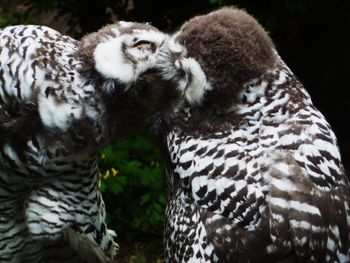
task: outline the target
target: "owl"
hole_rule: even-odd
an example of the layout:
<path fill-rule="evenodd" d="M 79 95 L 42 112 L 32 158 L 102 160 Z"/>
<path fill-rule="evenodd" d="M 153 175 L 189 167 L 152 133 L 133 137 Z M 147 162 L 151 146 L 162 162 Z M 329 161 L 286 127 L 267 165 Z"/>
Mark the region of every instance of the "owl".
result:
<path fill-rule="evenodd" d="M 169 189 L 164 236 L 165 260 L 169 262 L 350 262 L 350 193 L 349 181 L 344 171 L 335 135 L 324 117 L 313 104 L 309 95 L 301 83 L 279 56 L 271 39 L 259 23 L 245 11 L 235 8 L 226 7 L 205 15 L 195 17 L 185 23 L 162 47 L 158 54 L 156 70 L 148 79 L 170 96 L 158 114 L 153 127 L 167 165 L 167 178 Z"/>
<path fill-rule="evenodd" d="M 155 64 L 156 54 L 167 36 L 148 24 L 125 22 L 118 22 L 86 36 L 79 41 L 44 26 L 26 25 L 10 26 L 0 30 L 0 262 L 112 262 L 115 257 L 118 247 L 114 239 L 115 233 L 107 228 L 105 220 L 105 207 L 99 188 L 99 173 L 97 163 L 97 157 L 100 149 L 114 139 L 141 125 L 143 119 L 141 114 L 144 97 L 132 95 L 143 90 L 143 83 L 137 84 L 137 78 Z"/>

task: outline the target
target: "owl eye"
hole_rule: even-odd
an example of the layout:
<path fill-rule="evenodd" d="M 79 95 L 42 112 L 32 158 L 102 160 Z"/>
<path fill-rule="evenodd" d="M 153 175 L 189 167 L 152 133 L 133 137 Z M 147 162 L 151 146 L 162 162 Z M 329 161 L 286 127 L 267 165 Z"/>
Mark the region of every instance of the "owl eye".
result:
<path fill-rule="evenodd" d="M 137 48 L 142 50 L 147 49 L 154 51 L 156 49 L 155 44 L 149 41 L 145 40 L 139 40 L 135 42 L 132 46 L 133 48 Z"/>

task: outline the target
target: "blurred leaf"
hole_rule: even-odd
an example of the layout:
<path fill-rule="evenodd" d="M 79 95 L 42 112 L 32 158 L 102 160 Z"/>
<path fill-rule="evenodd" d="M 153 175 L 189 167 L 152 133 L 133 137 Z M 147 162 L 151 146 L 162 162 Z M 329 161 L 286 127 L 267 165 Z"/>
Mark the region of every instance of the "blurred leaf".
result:
<path fill-rule="evenodd" d="M 101 192 L 104 192 L 107 188 L 107 186 L 105 182 L 103 181 L 101 181 L 100 184 L 100 188 Z"/>
<path fill-rule="evenodd" d="M 225 1 L 222 0 L 209 0 L 210 4 L 221 4 Z"/>
<path fill-rule="evenodd" d="M 102 179 L 101 186 L 111 226 L 117 230 L 119 236 L 123 236 L 127 239 L 131 239 L 136 235 L 142 233 L 152 233 L 161 236 L 161 231 L 164 221 L 164 213 L 166 200 L 165 193 L 164 167 L 159 152 L 153 143 L 149 135 L 140 135 L 127 138 L 121 139 L 110 145 L 101 152 L 99 165 Z M 119 172 L 113 177 L 113 169 Z M 107 172 L 109 176 L 105 176 Z"/>
<path fill-rule="evenodd" d="M 142 206 L 145 204 L 150 200 L 151 196 L 151 195 L 147 193 L 148 194 L 146 194 L 141 197 L 140 204 Z"/>

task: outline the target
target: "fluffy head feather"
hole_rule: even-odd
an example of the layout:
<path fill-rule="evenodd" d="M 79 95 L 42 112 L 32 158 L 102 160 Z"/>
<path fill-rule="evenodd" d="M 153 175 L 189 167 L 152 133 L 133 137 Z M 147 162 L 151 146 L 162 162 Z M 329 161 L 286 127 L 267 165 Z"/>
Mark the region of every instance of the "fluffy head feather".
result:
<path fill-rule="evenodd" d="M 197 96 L 196 101 L 202 101 L 207 106 L 214 106 L 221 109 L 225 109 L 231 107 L 234 103 L 238 101 L 239 93 L 243 88 L 244 83 L 263 74 L 267 70 L 273 68 L 276 58 L 274 50 L 274 45 L 266 32 L 255 19 L 244 11 L 239 9 L 226 7 L 206 15 L 194 17 L 184 24 L 179 32 L 173 37 L 173 41 L 178 43 L 184 50 L 178 59 L 181 61 L 181 57 L 190 58 L 198 63 L 195 68 L 186 69 L 192 75 L 199 75 L 194 73 L 200 70 L 204 73 L 206 85 L 197 86 L 202 88 L 202 91 L 196 91 Z M 191 105 L 191 97 L 188 101 Z M 182 68 L 186 72 L 185 67 Z"/>
<path fill-rule="evenodd" d="M 109 85 L 101 85 L 103 90 L 108 93 L 114 91 L 116 83 L 128 88 L 136 81 L 137 77 L 149 68 L 153 66 L 155 62 L 155 55 L 167 36 L 157 29 L 147 24 L 124 22 L 122 21 L 105 27 L 96 32 L 86 36 L 82 39 L 79 45 L 79 52 L 84 62 L 83 72 L 90 76 L 98 72 L 101 77 L 103 82 Z"/>
<path fill-rule="evenodd" d="M 146 90 L 144 83 L 140 77 L 144 73 L 155 66 L 158 52 L 168 36 L 149 24 L 138 23 L 121 21 L 115 24 L 109 25 L 99 30 L 98 32 L 87 35 L 79 42 L 79 55 L 83 63 L 80 71 L 85 77 L 93 82 L 99 97 L 104 101 L 106 115 L 105 118 L 108 126 L 109 138 L 114 138 L 140 130 L 144 126 L 146 117 L 152 115 L 148 112 L 153 108 L 147 104 L 154 100 L 149 98 L 154 96 L 153 90 L 149 89 Z"/>

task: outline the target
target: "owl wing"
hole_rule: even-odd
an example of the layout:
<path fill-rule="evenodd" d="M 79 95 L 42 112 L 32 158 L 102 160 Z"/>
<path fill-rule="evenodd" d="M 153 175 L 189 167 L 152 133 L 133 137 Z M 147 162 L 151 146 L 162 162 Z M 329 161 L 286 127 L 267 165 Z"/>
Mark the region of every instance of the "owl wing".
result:
<path fill-rule="evenodd" d="M 299 260 L 303 262 L 312 260 L 318 262 L 345 262 L 349 261 L 350 203 L 349 181 L 345 174 L 341 161 L 336 138 L 329 125 L 319 111 L 311 105 L 307 108 L 302 110 L 288 121 L 279 127 L 279 132 L 275 132 L 278 142 L 274 150 L 264 156 L 264 178 L 270 188 L 267 198 L 269 202 L 270 232 L 274 245 L 270 247 L 271 251 L 275 249 L 287 251 L 293 248 Z M 268 128 L 263 136 L 268 136 Z"/>
<path fill-rule="evenodd" d="M 23 123 L 31 124 L 35 120 L 47 128 L 65 130 L 69 125 L 81 112 L 79 92 L 76 88 L 82 80 L 80 75 L 77 70 L 81 63 L 77 58 L 77 41 L 67 36 L 62 35 L 56 31 L 45 26 L 23 25 L 18 26 L 11 26 L 0 30 L 0 98 L 2 126 L 2 130 L 15 128 Z"/>
<path fill-rule="evenodd" d="M 262 127 L 261 138 L 274 138 L 274 142 L 269 144 L 263 139 L 241 146 L 239 131 L 236 135 L 237 141 L 230 136 L 194 137 L 181 138 L 181 133 L 173 132 L 168 135 L 168 145 L 173 172 L 168 180 L 174 185 L 179 184 L 195 203 L 206 226 L 208 238 L 220 236 L 220 240 L 212 240 L 223 253 L 240 247 L 246 251 L 263 249 L 267 253 L 285 254 L 293 249 L 300 260 L 331 260 L 347 261 L 349 254 L 348 250 L 349 244 L 349 184 L 341 165 L 336 139 L 328 124 L 316 109 L 307 109 L 308 114 L 302 112 L 279 127 L 279 131 Z M 257 155 L 253 156 L 254 151 L 247 151 L 247 147 L 255 148 Z M 273 132 L 273 137 L 269 136 L 268 132 Z"/>
<path fill-rule="evenodd" d="M 0 145 L 1 155 L 0 170 L 3 181 L 17 182 L 13 179 L 15 163 L 23 152 L 31 156 L 29 165 L 33 174 L 26 182 L 22 175 L 19 185 L 30 186 L 33 178 L 40 181 L 41 185 L 36 182 L 36 187 L 25 200 L 25 212 L 27 219 L 24 225 L 12 220 L 9 227 L 14 229 L 24 227 L 34 233 L 36 238 L 49 237 L 56 240 L 63 229 L 67 241 L 71 243 L 74 249 L 83 249 L 91 254 L 95 252 L 95 256 L 87 259 L 92 260 L 96 257 L 102 262 L 109 262 L 114 256 L 117 249 L 113 239 L 113 234 L 105 227 L 105 208 L 97 188 L 98 174 L 97 170 L 89 179 L 86 174 L 81 174 L 82 178 L 78 178 L 84 187 L 76 191 L 76 178 L 69 178 L 67 183 L 62 177 L 55 178 L 56 173 L 51 174 L 48 182 L 44 183 L 46 176 L 34 176 L 37 167 L 39 171 L 44 162 L 40 159 L 41 152 L 47 150 L 46 145 L 38 143 L 38 138 L 32 139 L 38 135 L 51 134 L 58 131 L 60 135 L 67 130 L 71 128 L 71 124 L 88 112 L 83 102 L 94 100 L 93 93 L 94 87 L 85 84 L 78 70 L 81 64 L 77 56 L 77 41 L 61 34 L 45 26 L 13 26 L 0 30 Z M 19 216 L 24 212 L 12 211 L 18 207 L 11 207 L 12 195 L 2 197 L 3 205 Z M 13 251 L 11 242 L 10 244 L 0 249 L 2 256 L 16 256 L 17 251 Z M 37 249 L 39 255 L 57 258 L 48 241 L 48 248 L 42 253 Z M 35 248 L 36 243 L 22 242 L 19 235 L 14 241 L 25 245 L 28 250 L 32 244 Z M 77 202 L 74 198 L 78 193 L 85 202 Z M 27 253 L 25 248 L 17 253 Z M 98 105 L 94 105 L 94 110 L 99 111 Z M 62 210 L 57 215 L 57 207 Z M 91 162 L 91 169 L 96 165 Z M 81 181 L 88 180 L 88 184 Z M 10 171 L 9 176 L 6 171 Z"/>
<path fill-rule="evenodd" d="M 269 177 L 269 182 L 270 190 L 267 196 L 269 203 L 269 217 L 270 233 L 273 243 L 269 248 L 271 252 L 276 251 L 285 251 L 294 250 L 299 260 L 304 261 L 314 260 L 320 262 L 326 260 L 328 262 L 347 262 L 349 258 L 349 234 L 350 228 L 348 222 L 350 213 L 349 206 L 349 190 L 345 176 L 340 180 L 338 185 L 326 190 L 319 187 L 312 182 L 309 175 L 305 173 L 291 152 L 283 152 L 276 157 L 267 172 Z"/>

